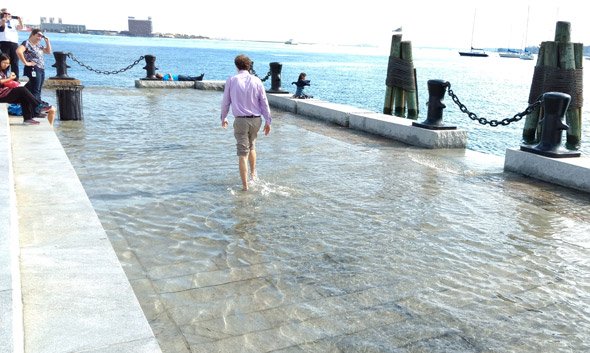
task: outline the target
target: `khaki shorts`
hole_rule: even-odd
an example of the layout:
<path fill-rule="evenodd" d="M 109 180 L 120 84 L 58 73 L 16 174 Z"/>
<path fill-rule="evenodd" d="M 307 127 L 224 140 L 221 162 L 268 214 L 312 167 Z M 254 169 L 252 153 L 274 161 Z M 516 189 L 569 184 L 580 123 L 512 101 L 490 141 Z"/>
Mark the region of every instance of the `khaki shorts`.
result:
<path fill-rule="evenodd" d="M 262 124 L 262 117 L 257 117 L 255 118 L 235 118 L 233 125 L 234 131 L 234 135 L 236 139 L 237 155 L 242 156 L 248 155 L 250 150 L 255 150 L 255 144 L 258 132 Z"/>

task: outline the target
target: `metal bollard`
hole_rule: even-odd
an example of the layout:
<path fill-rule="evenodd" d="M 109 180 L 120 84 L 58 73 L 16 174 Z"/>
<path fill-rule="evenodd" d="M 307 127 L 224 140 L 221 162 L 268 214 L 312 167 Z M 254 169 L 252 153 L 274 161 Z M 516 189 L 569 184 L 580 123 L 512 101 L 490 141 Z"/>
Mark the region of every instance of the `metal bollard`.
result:
<path fill-rule="evenodd" d="M 270 66 L 271 80 L 271 89 L 266 91 L 268 92 L 266 93 L 278 93 L 285 94 L 290 92 L 286 91 L 285 91 L 281 89 L 281 78 L 282 64 L 278 62 L 272 62 L 268 65 Z"/>
<path fill-rule="evenodd" d="M 67 68 L 71 68 L 67 64 L 66 60 L 69 55 L 69 53 L 65 52 L 54 52 L 55 63 L 51 66 L 56 68 L 57 74 L 55 77 L 51 77 L 51 79 L 73 80 L 74 78 L 69 77 L 67 74 Z"/>
<path fill-rule="evenodd" d="M 69 67 L 66 63 L 66 59 L 69 53 L 61 52 L 55 52 L 54 55 L 56 62 L 52 67 L 56 67 L 57 72 L 57 76 L 49 78 L 45 83 L 48 88 L 53 88 L 56 90 L 56 94 L 58 107 L 58 116 L 61 121 L 71 120 L 83 120 L 82 107 L 82 92 L 83 87 L 78 79 L 67 76 L 67 68 Z"/>
<path fill-rule="evenodd" d="M 571 100 L 571 96 L 567 94 L 559 92 L 548 92 L 543 95 L 543 116 L 540 122 L 542 126 L 540 141 L 536 146 L 530 146 L 522 145 L 520 150 L 554 158 L 562 158 L 579 157 L 582 153 L 575 151 L 570 151 L 561 147 L 561 143 L 563 131 L 569 128 L 563 121 L 567 110 Z"/>
<path fill-rule="evenodd" d="M 435 130 L 455 130 L 456 126 L 446 126 L 442 124 L 443 109 L 447 106 L 442 102 L 444 98 L 446 90 L 449 82 L 441 80 L 430 80 L 427 82 L 429 94 L 427 119 L 420 123 L 413 121 L 412 126 Z"/>
<path fill-rule="evenodd" d="M 155 65 L 155 63 L 156 57 L 152 55 L 145 55 L 144 57 L 146 62 L 146 66 L 142 68 L 146 70 L 146 77 L 141 79 L 144 80 L 158 80 L 155 75 L 158 69 Z"/>

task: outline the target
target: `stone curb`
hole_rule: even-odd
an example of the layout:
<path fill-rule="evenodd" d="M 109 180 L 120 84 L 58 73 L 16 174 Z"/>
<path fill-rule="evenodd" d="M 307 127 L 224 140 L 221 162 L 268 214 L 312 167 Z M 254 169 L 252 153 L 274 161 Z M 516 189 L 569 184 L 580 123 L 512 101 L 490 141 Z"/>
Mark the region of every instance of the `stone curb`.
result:
<path fill-rule="evenodd" d="M 8 114 L 7 113 L 6 104 L 0 104 L 0 181 L 0 208 L 0 338 L 0 346 L 8 352 L 20 353 L 24 351 L 24 339 L 22 310 L 22 296 L 20 278 L 19 257 L 20 257 L 18 220 L 14 179 L 12 163 L 11 138 Z"/>

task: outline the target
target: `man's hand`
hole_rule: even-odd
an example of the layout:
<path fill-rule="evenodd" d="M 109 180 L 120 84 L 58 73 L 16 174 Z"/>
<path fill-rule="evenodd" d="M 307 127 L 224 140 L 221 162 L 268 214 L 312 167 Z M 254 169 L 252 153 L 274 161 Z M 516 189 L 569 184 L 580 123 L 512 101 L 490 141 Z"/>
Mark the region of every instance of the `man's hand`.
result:
<path fill-rule="evenodd" d="M 269 124 L 265 124 L 264 129 L 264 131 L 263 129 L 265 135 L 268 135 L 269 134 L 271 130 L 271 126 Z"/>
<path fill-rule="evenodd" d="M 228 121 L 227 119 L 223 121 L 222 122 L 221 124 L 222 128 L 226 129 L 228 125 Z"/>

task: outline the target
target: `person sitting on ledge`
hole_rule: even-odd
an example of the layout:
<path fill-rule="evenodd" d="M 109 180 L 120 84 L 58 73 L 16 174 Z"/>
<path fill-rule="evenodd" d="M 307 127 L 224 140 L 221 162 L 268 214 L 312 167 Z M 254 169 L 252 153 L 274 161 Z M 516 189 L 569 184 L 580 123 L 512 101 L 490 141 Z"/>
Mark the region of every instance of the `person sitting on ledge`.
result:
<path fill-rule="evenodd" d="M 204 76 L 204 73 L 198 76 L 182 75 L 174 75 L 170 73 L 167 73 L 163 75 L 159 73 L 156 73 L 156 78 L 165 81 L 202 81 Z"/>
<path fill-rule="evenodd" d="M 24 125 L 39 125 L 38 121 L 33 119 L 34 116 L 42 117 L 46 116 L 50 125 L 53 125 L 56 109 L 50 105 L 45 104 L 37 99 L 26 87 L 20 85 L 16 80 L 16 76 L 14 72 L 7 72 L 11 66 L 10 57 L 5 54 L 0 54 L 0 103 L 16 103 L 21 105 Z"/>
<path fill-rule="evenodd" d="M 313 96 L 307 95 L 303 93 L 305 86 L 310 86 L 310 80 L 306 80 L 306 73 L 302 72 L 299 76 L 297 82 L 292 82 L 293 85 L 294 83 L 297 87 L 296 92 L 293 97 L 294 98 L 298 98 L 302 99 L 313 98 Z"/>

